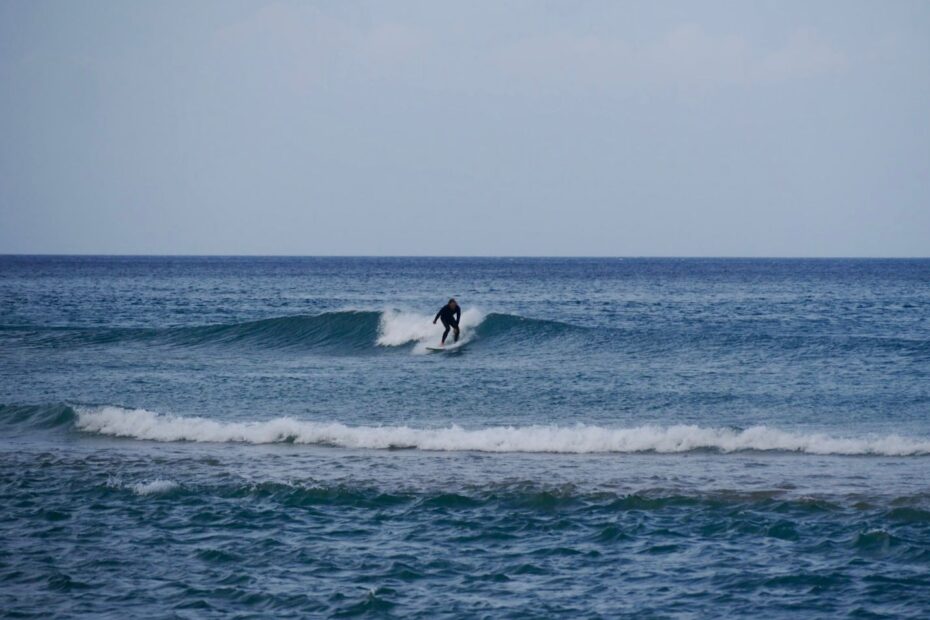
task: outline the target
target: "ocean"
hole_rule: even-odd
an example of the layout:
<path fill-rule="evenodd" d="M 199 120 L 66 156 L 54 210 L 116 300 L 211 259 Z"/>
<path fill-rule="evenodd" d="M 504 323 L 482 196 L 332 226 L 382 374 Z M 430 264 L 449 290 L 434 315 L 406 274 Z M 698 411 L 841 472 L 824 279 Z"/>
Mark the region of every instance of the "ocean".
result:
<path fill-rule="evenodd" d="M 200 618 L 206 617 L 587 618 L 930 618 L 930 260 L 160 257 L 3 256 L 0 263 L 0 606 L 3 617 Z M 463 346 L 431 354 L 441 331 L 431 319 L 451 295 L 462 305 Z"/>

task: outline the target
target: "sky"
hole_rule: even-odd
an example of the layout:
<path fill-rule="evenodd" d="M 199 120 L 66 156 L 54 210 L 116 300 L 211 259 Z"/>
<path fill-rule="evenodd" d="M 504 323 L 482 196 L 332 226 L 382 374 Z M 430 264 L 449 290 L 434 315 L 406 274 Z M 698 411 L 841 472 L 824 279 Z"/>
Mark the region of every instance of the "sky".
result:
<path fill-rule="evenodd" d="M 203 0 L 174 2 L 0 0 L 0 253 L 553 256 L 930 256 L 930 2 L 898 0 L 663 1 L 257 2 Z"/>

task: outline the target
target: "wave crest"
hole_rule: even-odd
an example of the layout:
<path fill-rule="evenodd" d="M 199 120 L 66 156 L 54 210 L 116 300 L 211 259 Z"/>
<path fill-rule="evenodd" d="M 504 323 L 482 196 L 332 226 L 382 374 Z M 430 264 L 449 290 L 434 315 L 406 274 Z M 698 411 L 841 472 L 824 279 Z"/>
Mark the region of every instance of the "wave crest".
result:
<path fill-rule="evenodd" d="M 171 329 L 160 335 L 171 344 L 182 345 L 227 344 L 245 344 L 270 348 L 336 348 L 359 349 L 371 346 L 377 326 L 380 313 L 367 311 L 343 311 L 309 315 L 286 316 L 239 323 Z"/>
<path fill-rule="evenodd" d="M 15 428 L 42 429 L 52 429 L 69 425 L 77 420 L 78 415 L 74 408 L 62 403 L 47 405 L 0 405 L 0 425 Z"/>

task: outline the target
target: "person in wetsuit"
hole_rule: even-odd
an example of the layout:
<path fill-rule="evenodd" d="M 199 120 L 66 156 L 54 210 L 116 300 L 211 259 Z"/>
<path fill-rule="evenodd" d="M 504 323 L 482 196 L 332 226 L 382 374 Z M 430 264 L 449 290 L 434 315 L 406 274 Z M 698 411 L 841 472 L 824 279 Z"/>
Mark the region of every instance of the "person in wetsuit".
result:
<path fill-rule="evenodd" d="M 454 329 L 454 342 L 458 341 L 460 333 L 459 322 L 461 315 L 461 309 L 453 297 L 449 302 L 440 309 L 433 321 L 434 325 L 437 320 L 441 320 L 445 329 L 442 336 L 441 344 L 444 345 L 450 329 Z"/>

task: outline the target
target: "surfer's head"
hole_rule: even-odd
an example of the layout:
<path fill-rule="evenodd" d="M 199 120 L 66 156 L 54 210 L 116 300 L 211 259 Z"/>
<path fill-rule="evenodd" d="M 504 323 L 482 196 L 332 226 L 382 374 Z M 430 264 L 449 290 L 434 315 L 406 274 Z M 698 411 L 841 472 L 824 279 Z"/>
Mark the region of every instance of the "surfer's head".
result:
<path fill-rule="evenodd" d="M 456 298 L 450 298 L 448 302 L 448 305 L 453 308 L 457 306 L 458 305 L 456 300 L 454 299 Z"/>

